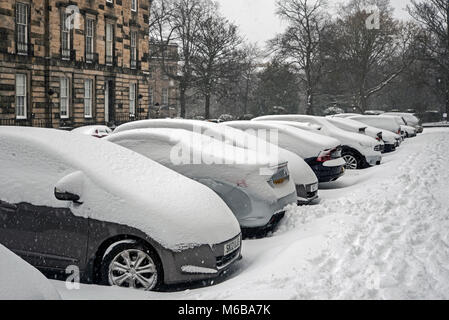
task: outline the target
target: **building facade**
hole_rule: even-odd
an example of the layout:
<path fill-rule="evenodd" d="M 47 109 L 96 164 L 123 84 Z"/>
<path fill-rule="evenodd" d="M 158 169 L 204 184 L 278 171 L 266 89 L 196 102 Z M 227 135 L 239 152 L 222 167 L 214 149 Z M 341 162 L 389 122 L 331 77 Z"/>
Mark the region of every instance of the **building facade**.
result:
<path fill-rule="evenodd" d="M 178 46 L 175 44 L 162 44 L 154 41 L 150 41 L 149 66 L 150 70 L 149 79 L 149 96 L 150 114 L 152 118 L 175 118 L 178 114 L 178 84 L 176 80 L 176 76 L 178 73 L 178 61 L 179 63 Z"/>
<path fill-rule="evenodd" d="M 0 124 L 29 125 L 59 128 L 70 128 L 91 124 L 103 123 L 112 125 L 147 117 L 151 100 L 150 81 L 148 23 L 151 0 L 72 0 L 68 1 L 48 0 L 0 0 Z"/>

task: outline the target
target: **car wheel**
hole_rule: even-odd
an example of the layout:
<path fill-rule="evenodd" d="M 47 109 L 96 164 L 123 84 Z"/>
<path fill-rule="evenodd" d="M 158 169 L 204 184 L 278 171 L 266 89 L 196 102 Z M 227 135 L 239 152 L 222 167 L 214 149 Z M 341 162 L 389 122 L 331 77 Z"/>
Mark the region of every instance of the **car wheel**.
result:
<path fill-rule="evenodd" d="M 102 284 L 127 288 L 149 291 L 157 289 L 160 285 L 162 278 L 162 268 L 156 255 L 153 250 L 151 250 L 145 246 L 136 242 L 137 243 L 122 243 L 115 246 L 105 255 L 102 264 L 102 270 L 101 274 L 102 280 Z"/>
<path fill-rule="evenodd" d="M 355 170 L 361 167 L 360 158 L 352 152 L 348 151 L 344 152 L 343 151 L 342 157 L 346 162 L 345 168 L 349 170 Z"/>

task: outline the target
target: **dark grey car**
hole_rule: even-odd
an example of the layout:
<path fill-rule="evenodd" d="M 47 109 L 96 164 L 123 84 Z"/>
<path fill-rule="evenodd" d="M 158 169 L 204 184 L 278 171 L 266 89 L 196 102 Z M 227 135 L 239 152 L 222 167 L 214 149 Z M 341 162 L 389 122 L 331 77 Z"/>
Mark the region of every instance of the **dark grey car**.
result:
<path fill-rule="evenodd" d="M 73 266 L 79 269 L 82 282 L 103 284 L 151 290 L 162 284 L 173 284 L 215 278 L 240 257 L 241 234 L 238 223 L 230 210 L 214 192 L 200 184 L 177 174 L 133 152 L 105 141 L 49 129 L 15 128 L 0 127 L 0 243 L 5 246 L 42 271 L 65 272 L 67 267 Z M 187 194 L 190 199 L 179 196 Z"/>

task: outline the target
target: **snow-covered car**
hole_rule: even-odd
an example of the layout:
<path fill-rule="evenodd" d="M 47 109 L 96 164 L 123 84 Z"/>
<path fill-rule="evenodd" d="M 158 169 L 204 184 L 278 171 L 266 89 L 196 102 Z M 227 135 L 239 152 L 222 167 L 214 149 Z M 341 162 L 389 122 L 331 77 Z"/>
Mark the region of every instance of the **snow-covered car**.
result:
<path fill-rule="evenodd" d="M 298 204 L 307 204 L 318 198 L 318 180 L 313 171 L 301 157 L 289 151 L 270 144 L 263 140 L 236 129 L 224 125 L 216 124 L 205 121 L 178 119 L 156 119 L 154 120 L 142 120 L 124 124 L 116 128 L 114 134 L 130 130 L 150 128 L 162 128 L 183 129 L 189 131 L 212 136 L 219 140 L 240 148 L 256 150 L 258 145 L 263 145 L 271 156 L 279 157 L 280 162 L 287 162 L 290 175 L 296 185 Z"/>
<path fill-rule="evenodd" d="M 402 131 L 405 133 L 405 137 L 408 138 L 416 137 L 417 135 L 417 129 L 411 126 L 408 126 L 406 121 L 401 116 L 381 115 L 378 117 L 387 118 L 394 118 L 396 121 L 400 126 Z"/>
<path fill-rule="evenodd" d="M 232 210 L 239 222 L 244 236 L 263 235 L 272 230 L 282 218 L 285 213 L 284 207 L 297 203 L 295 185 L 289 174 L 287 163 L 279 163 L 277 158 L 271 158 L 265 153 L 257 153 L 252 150 L 235 147 L 208 136 L 181 129 L 156 128 L 158 129 L 141 129 L 125 131 L 109 136 L 107 140 L 139 153 L 175 171 L 199 182 L 214 190 Z M 270 175 L 260 175 L 265 169 Z"/>
<path fill-rule="evenodd" d="M 77 128 L 71 130 L 72 133 L 88 135 L 94 137 L 99 138 L 103 138 L 110 135 L 113 131 L 108 127 L 104 125 L 91 125 L 89 126 L 85 126 Z"/>
<path fill-rule="evenodd" d="M 321 129 L 313 131 L 321 134 L 338 139 L 342 144 L 342 156 L 346 162 L 346 168 L 351 169 L 361 169 L 370 166 L 380 165 L 382 158 L 383 141 L 382 143 L 370 137 L 355 133 L 345 131 L 337 127 L 331 123 L 324 117 L 301 115 L 274 115 L 260 117 L 252 121 L 257 121 L 276 120 L 297 122 L 314 124 L 321 127 Z"/>
<path fill-rule="evenodd" d="M 44 275 L 28 263 L 12 252 L 0 244 L 0 300 L 60 300 L 61 298 L 58 292 Z M 2 218 L 3 214 L 0 214 L 0 218 Z"/>
<path fill-rule="evenodd" d="M 382 114 L 385 115 L 396 116 L 400 116 L 406 121 L 407 125 L 414 127 L 417 131 L 417 133 L 422 133 L 423 131 L 423 126 L 421 125 L 421 121 L 412 113 L 391 112 L 390 112 L 389 112 Z"/>
<path fill-rule="evenodd" d="M 53 129 L 14 127 L 0 127 L 0 222 L 0 243 L 40 270 L 63 272 L 70 266 L 75 266 L 79 269 L 82 282 L 121 286 L 145 290 L 152 290 L 163 284 L 174 284 L 214 278 L 227 269 L 240 258 L 241 232 L 238 222 L 230 209 L 212 190 L 165 167 L 139 154 L 104 140 Z"/>
<path fill-rule="evenodd" d="M 376 139 L 378 141 L 384 141 L 384 148 L 383 153 L 387 153 L 395 151 L 398 145 L 397 138 L 401 138 L 390 131 L 384 130 L 380 128 L 376 128 L 355 120 L 348 118 L 344 118 L 338 117 L 331 116 L 327 117 L 330 122 L 339 128 L 347 131 L 357 133 L 364 134 Z"/>
<path fill-rule="evenodd" d="M 270 143 L 276 143 L 282 148 L 290 151 L 301 157 L 312 169 L 320 182 L 326 182 L 335 181 L 344 174 L 344 168 L 346 163 L 341 156 L 341 144 L 338 140 L 328 137 L 323 136 L 313 132 L 291 127 L 287 125 L 269 122 L 255 121 L 234 121 L 223 124 L 249 133 L 256 134 L 260 130 L 267 130 L 265 131 L 275 130 L 278 134 L 274 137 L 267 134 L 265 136 Z M 274 138 L 276 141 L 270 140 Z"/>
<path fill-rule="evenodd" d="M 403 132 L 402 133 L 401 127 L 394 118 L 389 117 L 375 116 L 359 115 L 355 115 L 357 116 L 350 116 L 349 118 L 353 120 L 355 120 L 374 127 L 384 129 L 399 135 L 402 136 Z"/>

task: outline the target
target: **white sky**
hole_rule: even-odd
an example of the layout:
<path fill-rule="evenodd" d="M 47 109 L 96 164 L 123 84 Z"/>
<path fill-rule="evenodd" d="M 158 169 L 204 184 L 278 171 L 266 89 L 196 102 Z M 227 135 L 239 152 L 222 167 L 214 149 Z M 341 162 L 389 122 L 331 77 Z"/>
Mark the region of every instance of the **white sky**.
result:
<path fill-rule="evenodd" d="M 241 32 L 249 42 L 258 42 L 262 47 L 266 41 L 272 38 L 278 33 L 282 32 L 283 28 L 281 22 L 275 14 L 275 4 L 276 0 L 217 0 L 220 5 L 220 9 L 225 16 L 231 21 L 237 24 L 240 28 Z M 407 18 L 408 14 L 405 10 L 406 6 L 409 2 L 409 0 L 391 0 L 392 6 L 396 9 L 395 12 L 396 16 L 400 18 Z M 335 1 L 329 0 L 330 6 L 336 7 L 338 3 L 340 3 L 344 0 Z"/>

